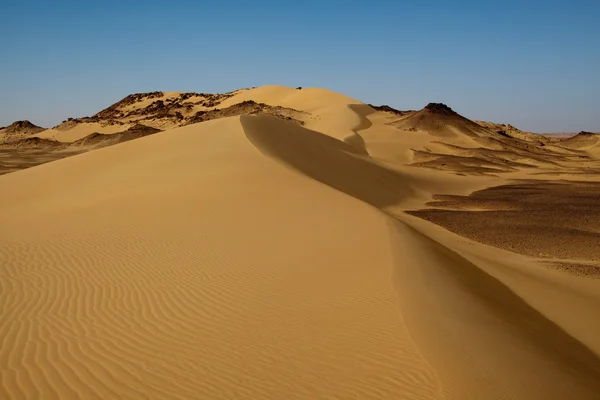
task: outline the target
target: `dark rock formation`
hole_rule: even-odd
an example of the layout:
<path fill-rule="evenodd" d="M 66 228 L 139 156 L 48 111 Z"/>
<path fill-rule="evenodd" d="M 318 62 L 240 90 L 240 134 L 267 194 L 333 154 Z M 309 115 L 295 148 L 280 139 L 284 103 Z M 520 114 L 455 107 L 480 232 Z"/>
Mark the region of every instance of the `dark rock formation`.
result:
<path fill-rule="evenodd" d="M 28 134 L 34 134 L 45 130 L 45 128 L 40 127 L 26 120 L 21 121 L 17 121 L 5 128 L 5 132 L 11 134 L 15 133 Z"/>
<path fill-rule="evenodd" d="M 378 111 L 387 112 L 397 115 L 402 116 L 415 111 L 403 111 L 395 109 L 387 105 L 376 106 L 376 105 L 369 104 L 369 106 L 373 108 Z"/>
<path fill-rule="evenodd" d="M 451 109 L 451 108 L 446 105 L 442 103 L 430 103 L 423 109 L 431 113 L 441 115 L 448 115 L 446 116 L 455 115 L 459 115 Z"/>

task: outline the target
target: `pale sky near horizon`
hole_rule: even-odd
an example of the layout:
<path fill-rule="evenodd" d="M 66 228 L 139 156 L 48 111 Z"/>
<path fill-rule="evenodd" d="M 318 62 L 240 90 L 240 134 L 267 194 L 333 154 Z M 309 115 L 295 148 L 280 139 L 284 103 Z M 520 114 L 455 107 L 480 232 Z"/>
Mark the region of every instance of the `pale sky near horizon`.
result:
<path fill-rule="evenodd" d="M 419 109 L 430 102 L 443 102 L 468 118 L 508 123 L 533 132 L 577 132 L 583 130 L 600 132 L 600 1 L 591 1 L 377 1 L 215 1 L 39 1 L 2 2 L 0 27 L 0 127 L 24 119 L 49 128 L 69 117 L 90 116 L 131 93 L 154 91 L 187 91 L 216 93 L 268 84 L 328 88 L 369 103 L 390 105 L 399 109 Z"/>

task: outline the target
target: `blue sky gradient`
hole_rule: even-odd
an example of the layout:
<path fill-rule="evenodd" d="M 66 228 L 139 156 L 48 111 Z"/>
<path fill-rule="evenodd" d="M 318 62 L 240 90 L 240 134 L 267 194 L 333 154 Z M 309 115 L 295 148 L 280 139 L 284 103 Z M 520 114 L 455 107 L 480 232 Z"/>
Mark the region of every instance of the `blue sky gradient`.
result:
<path fill-rule="evenodd" d="M 54 126 L 68 117 L 90 116 L 131 93 L 159 90 L 168 91 L 222 92 L 267 84 L 329 88 L 366 102 L 389 105 L 401 109 L 419 109 L 430 102 L 444 102 L 466 117 L 505 123 L 536 132 L 600 131 L 600 1 L 367 1 L 207 1 L 31 1 L 23 0 L 0 5 L 2 20 L 0 27 L 0 127 L 24 118 L 43 126 Z"/>

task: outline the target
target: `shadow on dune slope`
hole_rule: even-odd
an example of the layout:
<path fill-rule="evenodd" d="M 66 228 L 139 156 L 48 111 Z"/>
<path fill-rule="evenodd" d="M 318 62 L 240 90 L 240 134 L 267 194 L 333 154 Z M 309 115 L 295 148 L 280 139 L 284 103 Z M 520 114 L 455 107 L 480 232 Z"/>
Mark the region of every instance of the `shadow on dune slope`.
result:
<path fill-rule="evenodd" d="M 466 359 L 451 361 L 463 365 L 470 364 L 476 374 L 481 370 L 495 371 L 504 378 L 508 388 L 526 387 L 530 398 L 567 398 L 570 393 L 575 398 L 594 398 L 592 394 L 600 392 L 600 359 L 592 350 L 529 304 L 509 287 L 452 249 L 426 235 L 410 225 L 390 220 L 390 232 L 395 263 L 394 282 L 403 307 L 403 313 L 419 335 L 419 343 L 437 353 L 428 355 L 438 360 L 440 354 L 456 348 L 456 354 Z M 536 371 L 535 375 L 519 373 L 526 371 Z M 447 365 L 446 371 L 452 371 L 452 365 Z M 540 385 L 529 381 L 533 377 Z M 464 348 L 465 342 L 470 344 L 468 348 Z M 477 376 L 467 375 L 473 380 Z M 423 319 L 423 312 L 429 316 Z"/>
<path fill-rule="evenodd" d="M 393 222 L 392 246 L 399 260 L 395 277 L 401 303 L 406 305 L 406 313 L 423 307 L 407 304 L 416 301 L 427 306 L 428 322 L 432 326 L 423 326 L 419 320 L 423 317 L 414 315 L 410 325 L 421 332 L 445 332 L 444 345 L 450 349 L 439 349 L 437 334 L 418 340 L 431 352 L 432 359 L 443 360 L 451 351 L 467 359 L 460 361 L 465 365 L 470 364 L 474 373 L 481 364 L 488 370 L 502 370 L 502 376 L 511 381 L 510 390 L 522 389 L 537 397 L 551 393 L 556 394 L 546 398 L 562 398 L 575 386 L 579 398 L 588 398 L 599 389 L 600 361 L 597 355 L 585 345 L 525 301 L 508 286 L 462 256 L 455 250 L 421 233 L 402 221 Z M 311 178 L 380 209 L 396 204 L 417 195 L 415 191 L 416 183 L 409 177 L 380 165 L 349 144 L 320 133 L 267 116 L 241 116 L 241 122 L 247 137 L 254 146 L 264 154 Z M 537 371 L 536 384 L 529 384 L 523 372 Z M 465 334 L 472 346 L 464 355 Z M 523 369 L 514 369 L 514 365 L 521 365 Z M 473 326 L 465 332 L 464 326 Z"/>
<path fill-rule="evenodd" d="M 360 148 L 325 135 L 269 116 L 241 116 L 241 122 L 247 137 L 260 151 L 309 177 L 378 208 L 384 208 L 398 203 L 405 199 L 416 196 L 414 190 L 410 185 L 407 178 L 398 172 L 389 169 L 366 157 Z"/>
<path fill-rule="evenodd" d="M 354 133 L 350 136 L 344 139 L 344 143 L 345 142 L 358 149 L 365 155 L 369 155 L 365 142 L 363 138 L 358 132 L 358 131 L 370 128 L 373 124 L 368 118 L 368 116 L 376 111 L 375 109 L 368 105 L 364 104 L 351 104 L 347 106 L 359 117 L 360 121 L 359 123 L 353 130 Z"/>

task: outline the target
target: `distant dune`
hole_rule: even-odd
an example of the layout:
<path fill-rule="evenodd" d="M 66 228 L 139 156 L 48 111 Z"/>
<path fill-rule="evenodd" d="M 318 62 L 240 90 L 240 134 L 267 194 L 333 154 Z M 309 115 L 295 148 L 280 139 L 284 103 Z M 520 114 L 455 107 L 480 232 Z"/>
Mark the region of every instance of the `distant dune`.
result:
<path fill-rule="evenodd" d="M 560 145 L 570 148 L 579 150 L 586 149 L 591 149 L 596 147 L 600 141 L 600 134 L 597 134 L 589 132 L 581 132 L 576 135 L 570 137 L 562 141 Z"/>
<path fill-rule="evenodd" d="M 567 140 L 541 136 L 506 125 L 471 120 L 436 102 L 416 111 L 371 105 L 325 89 L 266 86 L 220 94 L 156 92 L 131 95 L 91 117 L 70 119 L 50 129 L 20 124 L 21 136 L 12 138 L 2 129 L 0 192 L 0 338 L 1 398 L 178 399 L 597 399 L 600 388 L 600 268 L 598 217 L 600 174 L 600 146 L 597 135 L 583 133 Z"/>

